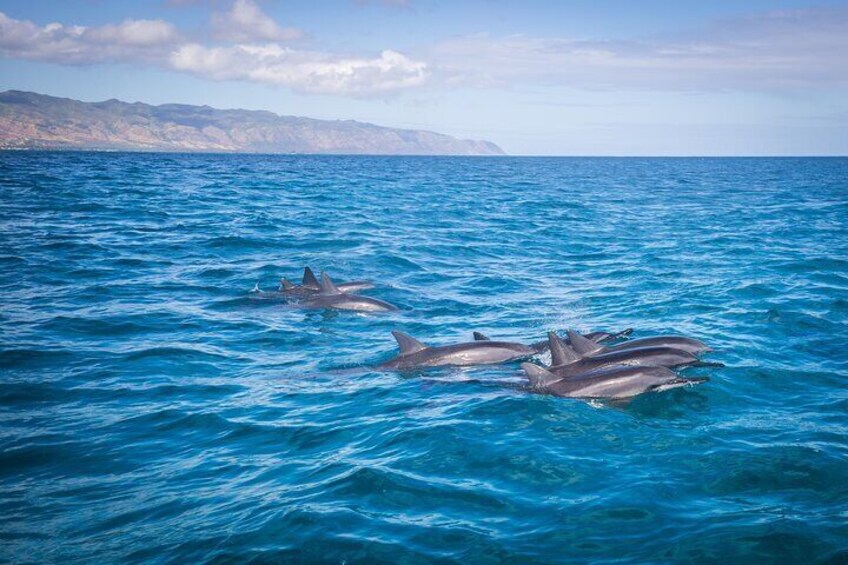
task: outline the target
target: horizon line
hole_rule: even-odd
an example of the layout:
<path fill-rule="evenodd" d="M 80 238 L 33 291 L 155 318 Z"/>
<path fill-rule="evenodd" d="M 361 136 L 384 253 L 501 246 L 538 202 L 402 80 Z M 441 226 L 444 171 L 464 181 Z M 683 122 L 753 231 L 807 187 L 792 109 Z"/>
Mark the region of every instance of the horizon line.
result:
<path fill-rule="evenodd" d="M 134 149 L 126 149 L 112 150 L 108 149 L 60 148 L 0 148 L 0 153 L 98 153 L 121 154 L 170 155 L 233 155 L 300 157 L 375 157 L 394 158 L 398 157 L 437 158 L 449 158 L 454 159 L 469 158 L 480 159 L 491 158 L 495 159 L 512 158 L 602 158 L 638 159 L 642 158 L 659 159 L 791 159 L 795 158 L 828 159 L 848 158 L 848 154 L 807 154 L 717 155 L 682 154 L 678 155 L 622 154 L 514 154 L 488 155 L 473 154 L 465 155 L 448 154 L 356 153 L 278 153 L 235 151 L 169 151 Z"/>

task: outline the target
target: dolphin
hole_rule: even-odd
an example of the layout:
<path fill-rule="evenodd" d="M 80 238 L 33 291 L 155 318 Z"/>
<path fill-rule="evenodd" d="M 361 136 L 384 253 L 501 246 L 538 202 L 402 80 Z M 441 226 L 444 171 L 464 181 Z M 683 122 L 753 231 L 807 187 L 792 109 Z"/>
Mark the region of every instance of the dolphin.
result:
<path fill-rule="evenodd" d="M 321 291 L 321 286 L 311 269 L 307 266 L 304 271 L 302 284 L 298 285 L 284 277 L 280 279 L 280 283 L 277 291 L 262 291 L 257 284 L 249 293 L 248 297 L 255 300 L 301 300 Z M 371 281 L 360 280 L 336 284 L 336 288 L 343 293 L 350 293 L 375 288 Z"/>
<path fill-rule="evenodd" d="M 527 362 L 520 364 L 528 378 L 534 392 L 551 394 L 564 397 L 606 399 L 620 399 L 629 398 L 650 391 L 659 391 L 706 382 L 708 378 L 687 379 L 680 377 L 668 368 L 656 366 L 632 367 L 615 367 L 586 372 L 571 378 L 563 378 L 537 365 Z"/>
<path fill-rule="evenodd" d="M 600 331 L 590 332 L 582 335 L 592 341 L 598 343 L 602 343 L 627 338 L 634 331 L 633 328 L 627 328 L 619 332 L 613 333 Z M 567 337 L 565 342 L 569 343 Z"/>
<path fill-rule="evenodd" d="M 696 339 L 680 336 L 663 336 L 635 339 L 618 344 L 605 347 L 595 343 L 595 340 L 589 339 L 573 331 L 569 331 L 568 335 L 571 345 L 577 353 L 583 356 L 593 356 L 601 354 L 647 347 L 670 347 L 688 352 L 694 355 L 712 350 L 707 345 Z"/>
<path fill-rule="evenodd" d="M 547 340 L 539 342 L 530 344 L 526 346 L 533 350 L 535 354 L 536 353 L 543 353 L 549 349 L 549 344 Z M 492 342 L 493 340 L 489 337 L 482 333 L 475 330 L 472 334 L 475 342 Z M 514 343 L 514 345 L 521 345 L 523 344 Z M 508 343 L 506 342 L 502 342 L 498 341 L 501 343 Z"/>
<path fill-rule="evenodd" d="M 658 366 L 670 368 L 698 365 L 700 361 L 693 355 L 687 352 L 668 347 L 648 347 L 602 354 L 590 357 L 581 357 L 572 347 L 565 343 L 553 332 L 549 332 L 549 346 L 551 351 L 552 365 L 547 369 L 561 378 L 572 377 L 591 371 L 621 366 Z"/>
<path fill-rule="evenodd" d="M 601 332 L 592 332 L 582 335 L 586 338 L 597 343 L 600 343 L 612 340 L 623 339 L 632 333 L 633 328 L 628 328 L 617 333 Z M 546 352 L 549 348 L 549 340 L 546 339 L 529 345 L 539 353 Z M 475 341 L 483 341 L 492 339 L 478 331 L 474 331 L 473 336 Z M 566 337 L 565 343 L 570 343 Z"/>
<path fill-rule="evenodd" d="M 396 330 L 391 332 L 398 342 L 399 354 L 378 367 L 382 369 L 406 370 L 429 367 L 450 366 L 466 366 L 496 364 L 530 357 L 538 352 L 531 347 L 518 343 L 488 340 L 483 340 L 444 346 L 427 346 L 410 336 Z"/>
<path fill-rule="evenodd" d="M 399 310 L 395 305 L 373 298 L 354 294 L 343 293 L 333 283 L 327 274 L 323 272 L 319 292 L 311 294 L 299 303 L 304 308 L 347 310 L 365 312 L 382 312 Z"/>
<path fill-rule="evenodd" d="M 340 283 L 335 285 L 338 290 L 344 293 L 353 293 L 364 290 L 373 289 L 374 285 L 371 281 L 363 280 L 359 280 Z M 310 267 L 304 267 L 304 273 L 302 283 L 299 287 L 294 285 L 291 287 L 300 288 L 315 292 L 320 292 L 321 288 L 321 284 L 314 274 Z M 283 285 L 281 280 L 281 291 Z"/>

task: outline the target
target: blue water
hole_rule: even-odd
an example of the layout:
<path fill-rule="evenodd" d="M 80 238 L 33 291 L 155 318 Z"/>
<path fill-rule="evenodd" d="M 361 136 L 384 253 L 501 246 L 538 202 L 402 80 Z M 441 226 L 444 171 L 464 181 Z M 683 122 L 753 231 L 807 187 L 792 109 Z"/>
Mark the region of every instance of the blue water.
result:
<path fill-rule="evenodd" d="M 0 152 L 0 343 L 0 562 L 141 562 L 514 563 L 575 561 L 666 562 L 846 562 L 848 550 L 848 159 L 662 159 L 319 157 Z M 643 396 L 621 407 L 531 394 L 515 365 L 400 375 L 370 369 L 397 350 L 389 331 L 398 328 L 432 345 L 467 340 L 474 329 L 505 340 L 534 341 L 551 329 L 622 329 L 630 325 L 636 337 L 675 332 L 700 338 L 717 349 L 709 358 L 728 367 L 686 371 L 713 379 L 706 385 Z M 368 294 L 401 306 L 401 312 L 379 315 L 309 311 L 246 299 L 255 282 L 271 290 L 281 275 L 297 279 L 306 264 L 342 279 L 372 278 L 379 286 Z"/>

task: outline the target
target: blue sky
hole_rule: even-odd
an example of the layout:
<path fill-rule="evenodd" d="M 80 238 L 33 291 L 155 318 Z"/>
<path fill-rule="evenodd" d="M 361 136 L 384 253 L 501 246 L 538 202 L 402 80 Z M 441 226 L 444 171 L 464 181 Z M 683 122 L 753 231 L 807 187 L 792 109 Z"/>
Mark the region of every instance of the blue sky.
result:
<path fill-rule="evenodd" d="M 347 0 L 300 2 L 282 0 L 0 1 L 0 89 L 21 89 L 91 101 L 113 98 L 157 104 L 172 102 L 255 109 L 326 119 L 355 119 L 390 126 L 429 129 L 463 137 L 489 139 L 513 154 L 562 155 L 848 155 L 848 2 L 764 1 L 525 1 Z"/>

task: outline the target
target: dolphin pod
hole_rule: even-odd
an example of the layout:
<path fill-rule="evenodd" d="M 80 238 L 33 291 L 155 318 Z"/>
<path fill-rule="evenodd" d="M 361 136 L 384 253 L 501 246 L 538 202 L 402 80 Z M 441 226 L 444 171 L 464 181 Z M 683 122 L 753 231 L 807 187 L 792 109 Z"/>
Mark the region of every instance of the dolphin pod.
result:
<path fill-rule="evenodd" d="M 705 377 L 682 377 L 671 369 L 693 366 L 724 366 L 701 362 L 696 355 L 685 349 L 678 349 L 668 344 L 682 343 L 689 349 L 695 348 L 699 351 L 710 351 L 702 342 L 681 336 L 662 336 L 633 341 L 643 346 L 619 348 L 620 344 L 610 347 L 597 347 L 597 343 L 573 331 L 568 331 L 568 340 L 561 339 L 555 332 L 548 332 L 548 347 L 492 340 L 479 332 L 474 332 L 474 341 L 442 346 L 428 346 L 406 334 L 396 330 L 392 332 L 398 344 L 399 352 L 396 356 L 381 364 L 376 368 L 404 371 L 437 367 L 499 364 L 519 360 L 526 360 L 548 348 L 551 353 L 552 365 L 546 368 L 526 361 L 521 366 L 530 383 L 530 390 L 536 393 L 577 398 L 619 400 L 650 392 L 657 392 L 707 382 Z M 608 335 L 620 338 L 620 334 L 595 333 L 601 339 Z M 591 349 L 589 353 L 578 353 L 577 348 L 582 350 Z"/>
<path fill-rule="evenodd" d="M 568 397 L 621 399 L 652 391 L 656 392 L 706 382 L 706 378 L 683 378 L 670 369 L 702 364 L 690 351 L 662 345 L 627 348 L 598 348 L 589 340 L 575 332 L 569 331 L 570 344 L 565 343 L 553 331 L 548 334 L 552 365 L 546 368 L 530 363 L 520 365 L 529 379 L 532 391 Z M 682 342 L 690 338 L 673 337 L 665 338 L 660 337 L 633 341 L 645 344 Z M 592 350 L 589 354 L 580 354 L 578 350 Z"/>
<path fill-rule="evenodd" d="M 352 281 L 335 284 L 326 273 L 322 273 L 320 283 L 311 269 L 307 266 L 304 270 L 302 283 L 297 285 L 285 278 L 281 279 L 279 288 L 275 291 L 261 291 L 257 285 L 249 294 L 249 298 L 259 300 L 280 300 L 304 308 L 344 310 L 363 312 L 382 312 L 398 310 L 397 307 L 387 302 L 373 298 L 354 294 L 355 292 L 375 288 L 372 282 L 365 280 Z"/>
<path fill-rule="evenodd" d="M 315 276 L 309 266 L 304 268 L 304 273 L 301 285 L 297 286 L 286 280 L 285 278 L 281 279 L 281 288 L 283 292 L 289 291 L 304 290 L 310 292 L 317 293 L 321 291 L 321 283 Z M 341 292 L 346 293 L 353 293 L 374 288 L 374 284 L 366 280 L 359 280 L 340 283 L 336 284 L 336 288 Z"/>
<path fill-rule="evenodd" d="M 581 336 L 598 344 L 606 342 L 625 338 L 633 332 L 633 328 L 628 328 L 619 332 L 613 333 L 599 331 L 595 332 L 590 332 Z M 540 353 L 549 350 L 549 342 L 547 339 L 530 345 L 534 349 Z M 489 340 L 490 338 L 480 332 L 476 331 L 472 333 L 475 341 Z M 566 343 L 570 343 L 569 338 L 565 338 Z"/>
<path fill-rule="evenodd" d="M 285 277 L 281 278 L 277 291 L 261 291 L 257 284 L 249 294 L 250 299 L 274 299 L 285 300 L 300 299 L 321 292 L 321 284 L 309 266 L 305 266 L 301 284 L 295 284 Z M 338 283 L 334 286 L 342 293 L 353 293 L 374 288 L 372 281 L 362 280 Z"/>
<path fill-rule="evenodd" d="M 697 356 L 713 350 L 700 340 L 682 336 L 662 336 L 628 339 L 634 329 L 628 328 L 619 332 L 593 332 L 582 335 L 569 329 L 564 337 L 550 331 L 546 340 L 528 344 L 493 339 L 475 330 L 472 341 L 443 345 L 429 346 L 400 331 L 391 331 L 400 349 L 396 355 L 375 367 L 382 370 L 410 371 L 438 367 L 461 367 L 500 364 L 523 360 L 521 367 L 529 382 L 529 390 L 535 393 L 586 399 L 625 399 L 649 392 L 656 392 L 707 382 L 707 377 L 684 377 L 673 371 L 695 366 L 724 366 L 719 363 L 702 362 Z M 369 280 L 357 280 L 335 284 L 325 272 L 319 280 L 307 265 L 301 284 L 295 284 L 285 278 L 281 279 L 279 288 L 272 292 L 261 291 L 257 285 L 250 294 L 250 298 L 282 300 L 303 308 L 341 310 L 373 313 L 399 310 L 396 306 L 384 301 L 354 293 L 375 287 Z M 548 350 L 551 356 L 551 365 L 546 368 L 528 361 Z"/>

